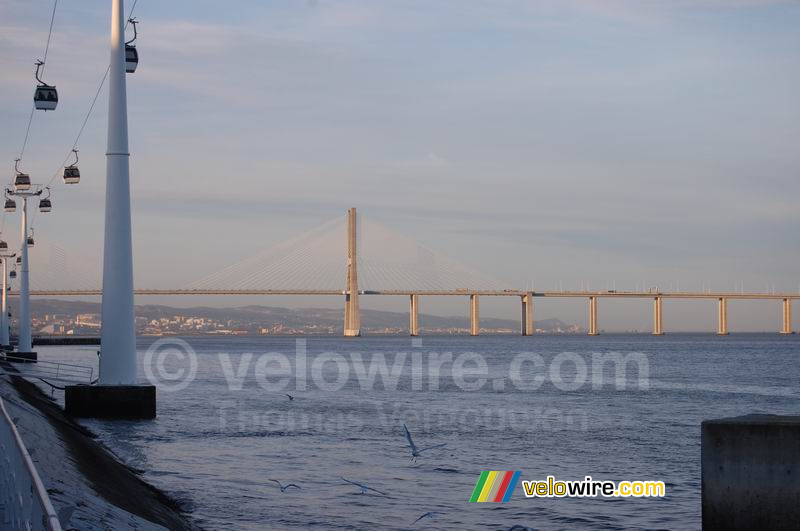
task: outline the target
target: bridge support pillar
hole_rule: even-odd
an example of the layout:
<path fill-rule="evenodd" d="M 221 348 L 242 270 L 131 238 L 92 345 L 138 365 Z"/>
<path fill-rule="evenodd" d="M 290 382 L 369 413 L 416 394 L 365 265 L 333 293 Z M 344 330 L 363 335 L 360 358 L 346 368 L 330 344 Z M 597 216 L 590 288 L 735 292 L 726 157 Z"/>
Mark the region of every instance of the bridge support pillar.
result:
<path fill-rule="evenodd" d="M 409 325 L 409 330 L 410 336 L 419 336 L 419 296 L 416 294 L 410 294 L 410 312 L 409 316 L 410 320 Z"/>
<path fill-rule="evenodd" d="M 663 335 L 664 333 L 663 329 L 662 308 L 662 297 L 655 297 L 654 302 L 654 316 L 653 335 Z"/>
<path fill-rule="evenodd" d="M 479 336 L 479 300 L 477 294 L 471 294 L 470 297 L 470 335 L 475 336 Z"/>
<path fill-rule="evenodd" d="M 345 295 L 345 309 L 344 332 L 345 337 L 360 337 L 360 314 L 357 294 L 347 293 Z"/>
<path fill-rule="evenodd" d="M 347 248 L 347 276 L 345 298 L 344 337 L 356 337 L 360 336 L 360 312 L 358 300 L 359 294 L 357 276 L 357 238 L 356 229 L 357 225 L 356 208 L 350 208 L 347 213 L 348 221 Z"/>
<path fill-rule="evenodd" d="M 594 336 L 599 334 L 597 323 L 597 297 L 589 297 L 589 326 L 588 335 Z"/>
<path fill-rule="evenodd" d="M 727 308 L 727 299 L 721 296 L 718 300 L 718 328 L 717 335 L 728 335 Z"/>
<path fill-rule="evenodd" d="M 521 334 L 524 336 L 529 336 L 534 334 L 533 307 L 533 294 L 529 292 L 521 296 L 521 308 L 522 312 L 521 317 Z"/>
<path fill-rule="evenodd" d="M 781 334 L 793 334 L 792 325 L 791 299 L 785 298 L 783 301 L 783 320 Z"/>

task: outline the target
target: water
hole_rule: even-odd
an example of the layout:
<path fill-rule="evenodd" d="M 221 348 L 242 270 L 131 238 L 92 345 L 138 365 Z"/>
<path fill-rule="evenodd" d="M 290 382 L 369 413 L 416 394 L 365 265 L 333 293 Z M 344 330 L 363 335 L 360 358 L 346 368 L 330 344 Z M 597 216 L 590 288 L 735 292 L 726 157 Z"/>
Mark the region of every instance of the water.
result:
<path fill-rule="evenodd" d="M 261 389 L 254 368 L 261 354 L 278 350 L 294 361 L 295 337 L 186 338 L 198 355 L 196 379 L 182 391 L 159 391 L 158 420 L 138 423 L 85 421 L 123 460 L 145 472 L 143 477 L 189 506 L 196 523 L 210 529 L 380 529 L 510 529 L 514 524 L 539 528 L 700 528 L 700 422 L 704 419 L 755 413 L 798 414 L 799 338 L 764 334 L 721 337 L 706 335 L 635 336 L 423 337 L 422 352 L 478 352 L 487 362 L 490 380 L 478 391 L 464 391 L 455 384 L 445 364 L 438 389 L 411 390 L 420 375 L 407 358 L 396 390 L 387 390 L 379 378 L 373 390 L 362 390 L 350 364 L 350 378 L 340 391 L 320 391 L 309 376 L 307 391 L 294 391 L 295 379 L 286 386 L 296 399 Z M 658 499 L 526 499 L 520 484 L 509 504 L 467 503 L 481 470 L 522 470 L 522 479 L 556 479 L 661 480 L 667 484 L 667 497 Z M 573 391 L 559 390 L 549 377 L 537 391 L 520 391 L 506 379 L 504 391 L 494 390 L 492 380 L 508 376 L 510 360 L 523 350 L 541 354 L 547 369 L 555 355 L 570 350 L 586 360 L 588 383 Z M 410 337 L 338 338 L 307 338 L 309 375 L 313 358 L 323 352 L 362 352 L 367 368 L 373 352 L 384 352 L 390 368 L 397 352 L 411 352 Z M 649 389 L 638 389 L 640 379 L 634 366 L 628 367 L 625 390 L 617 389 L 610 365 L 604 373 L 607 380 L 600 390 L 592 388 L 592 352 L 645 353 L 649 366 Z M 218 353 L 228 352 L 235 372 L 244 352 L 255 353 L 240 390 L 230 389 Z M 95 348 L 42 348 L 40 356 L 96 365 Z M 405 421 L 419 446 L 447 443 L 446 448 L 428 451 L 412 463 L 401 429 Z M 363 482 L 389 495 L 362 494 L 339 477 Z M 165 358 L 165 370 L 176 371 L 186 364 L 172 354 Z M 574 363 L 563 363 L 561 373 L 568 384 L 576 375 Z M 282 493 L 268 478 L 302 485 Z M 328 382 L 336 381 L 335 365 L 327 363 L 323 374 Z M 156 340 L 142 337 L 139 343 L 141 364 L 144 352 Z M 440 513 L 413 525 L 414 520 L 427 511 Z M 533 378 L 531 363 L 523 368 L 525 379 Z"/>

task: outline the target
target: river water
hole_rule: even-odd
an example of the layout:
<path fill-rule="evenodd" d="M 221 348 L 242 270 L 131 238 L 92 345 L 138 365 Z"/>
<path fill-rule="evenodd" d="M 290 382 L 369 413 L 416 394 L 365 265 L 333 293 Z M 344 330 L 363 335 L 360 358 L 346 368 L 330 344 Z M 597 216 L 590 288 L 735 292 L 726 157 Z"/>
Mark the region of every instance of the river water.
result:
<path fill-rule="evenodd" d="M 753 413 L 796 414 L 800 411 L 800 339 L 769 334 L 736 334 L 725 337 L 675 334 L 661 337 L 640 335 L 568 336 L 423 336 L 415 346 L 409 337 L 308 337 L 298 345 L 295 337 L 184 337 L 195 354 L 197 369 L 192 381 L 179 390 L 158 389 L 158 419 L 145 422 L 84 421 L 123 461 L 144 472 L 144 478 L 184 503 L 199 526 L 212 529 L 509 529 L 516 525 L 539 529 L 700 528 L 700 421 Z M 659 480 L 666 483 L 665 498 L 525 498 L 521 483 L 508 503 L 467 503 L 482 470 L 520 470 L 522 480 L 564 479 Z M 148 361 L 151 373 L 169 386 L 184 382 L 190 374 L 190 355 L 182 344 L 183 357 L 162 344 Z M 40 347 L 40 357 L 97 366 L 96 347 Z M 412 459 L 404 436 L 405 423 L 418 447 L 446 444 Z M 369 382 L 370 369 L 377 369 L 376 352 L 384 355 L 388 378 Z M 145 353 L 157 339 L 139 338 L 140 378 L 145 381 Z M 596 363 L 600 356 L 628 356 L 628 364 Z M 377 489 L 363 494 L 343 478 Z M 270 479 L 300 485 L 282 492 Z M 297 359 L 305 359 L 306 371 L 296 369 Z M 437 374 L 430 360 L 444 360 Z M 463 371 L 446 360 L 460 360 Z M 436 513 L 415 523 L 415 519 L 428 512 Z M 351 353 L 361 353 L 362 365 Z"/>

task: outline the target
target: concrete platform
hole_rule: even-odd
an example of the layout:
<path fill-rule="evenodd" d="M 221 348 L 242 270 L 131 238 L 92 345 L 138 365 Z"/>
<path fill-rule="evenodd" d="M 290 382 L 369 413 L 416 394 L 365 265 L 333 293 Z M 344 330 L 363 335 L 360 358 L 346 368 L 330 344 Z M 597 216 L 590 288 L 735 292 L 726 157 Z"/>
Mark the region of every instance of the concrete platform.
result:
<path fill-rule="evenodd" d="M 100 336 L 67 335 L 61 336 L 51 335 L 49 336 L 34 336 L 32 339 L 33 346 L 46 345 L 100 345 Z"/>
<path fill-rule="evenodd" d="M 702 525 L 705 530 L 747 530 L 751 529 L 796 530 L 800 521 L 800 416 L 749 415 L 739 417 L 704 421 L 701 426 L 702 453 Z"/>
<path fill-rule="evenodd" d="M 7 361 L 18 363 L 36 363 L 38 359 L 38 356 L 36 352 L 28 352 L 7 351 L 5 354 Z"/>
<path fill-rule="evenodd" d="M 65 387 L 65 409 L 67 414 L 74 417 L 79 417 L 113 419 L 152 419 L 156 417 L 156 387 L 151 385 L 120 385 L 116 386 L 94 385 L 74 385 Z"/>

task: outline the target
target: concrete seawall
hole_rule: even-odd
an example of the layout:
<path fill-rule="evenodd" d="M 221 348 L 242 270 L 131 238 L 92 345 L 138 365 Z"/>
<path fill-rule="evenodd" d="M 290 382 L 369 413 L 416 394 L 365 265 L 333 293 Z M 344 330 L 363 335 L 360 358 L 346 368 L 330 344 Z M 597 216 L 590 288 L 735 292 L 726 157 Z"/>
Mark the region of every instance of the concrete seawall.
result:
<path fill-rule="evenodd" d="M 702 517 L 703 529 L 712 530 L 796 530 L 800 525 L 800 416 L 748 415 L 740 417 L 705 421 L 701 426 L 702 448 Z"/>
<path fill-rule="evenodd" d="M 185 530 L 198 529 L 182 513 L 180 504 L 159 490 L 141 480 L 135 472 L 120 462 L 93 438 L 90 432 L 65 415 L 64 411 L 35 385 L 21 377 L 8 374 L 0 376 L 0 389 L 10 414 L 17 419 L 17 426 L 48 491 L 56 511 L 71 507 L 75 509 L 68 527 L 79 529 L 156 529 Z M 13 371 L 4 365 L 6 372 Z"/>

